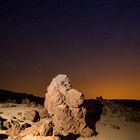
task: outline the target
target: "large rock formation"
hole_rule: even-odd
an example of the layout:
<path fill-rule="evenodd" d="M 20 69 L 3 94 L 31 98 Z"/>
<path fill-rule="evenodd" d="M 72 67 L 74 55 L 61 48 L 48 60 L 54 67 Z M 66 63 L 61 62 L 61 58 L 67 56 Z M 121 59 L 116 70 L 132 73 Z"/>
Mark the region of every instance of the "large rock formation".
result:
<path fill-rule="evenodd" d="M 47 93 L 45 95 L 45 100 L 44 105 L 47 110 L 52 118 L 52 121 L 54 125 L 53 130 L 54 135 L 63 135 L 65 136 L 71 133 L 73 134 L 77 134 L 83 136 L 88 137 L 93 135 L 93 130 L 88 127 L 86 121 L 86 110 L 84 107 L 83 103 L 84 99 L 84 95 L 80 92 L 75 89 L 72 88 L 69 77 L 63 74 L 60 74 L 54 78 L 50 84 L 47 89 Z"/>

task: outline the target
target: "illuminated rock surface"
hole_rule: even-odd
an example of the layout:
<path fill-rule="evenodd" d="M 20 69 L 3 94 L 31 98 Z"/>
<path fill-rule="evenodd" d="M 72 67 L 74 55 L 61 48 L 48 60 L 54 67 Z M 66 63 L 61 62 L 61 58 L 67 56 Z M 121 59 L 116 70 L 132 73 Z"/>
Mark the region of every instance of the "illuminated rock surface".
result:
<path fill-rule="evenodd" d="M 70 82 L 70 78 L 62 73 L 54 78 L 50 84 L 47 89 L 47 93 L 45 95 L 45 101 L 44 105 L 47 109 L 50 114 L 52 118 L 52 122 L 54 123 L 54 132 L 53 130 L 54 135 L 67 135 L 71 133 L 74 134 L 78 134 L 82 136 L 88 137 L 93 135 L 93 130 L 91 129 L 87 126 L 85 116 L 86 118 L 86 108 L 85 108 L 83 103 L 84 101 L 84 97 L 83 93 L 80 92 L 75 89 L 73 89 L 71 84 Z"/>

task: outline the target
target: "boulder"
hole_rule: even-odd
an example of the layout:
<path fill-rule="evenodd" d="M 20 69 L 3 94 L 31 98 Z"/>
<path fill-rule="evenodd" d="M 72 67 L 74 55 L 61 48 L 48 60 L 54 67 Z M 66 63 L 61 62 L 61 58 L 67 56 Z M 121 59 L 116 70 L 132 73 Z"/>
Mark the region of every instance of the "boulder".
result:
<path fill-rule="evenodd" d="M 32 122 L 36 122 L 40 120 L 39 114 L 36 110 L 32 110 L 30 111 L 26 111 L 24 112 L 22 117 L 23 117 L 24 120 L 28 120 Z"/>
<path fill-rule="evenodd" d="M 84 106 L 84 94 L 75 89 L 73 89 L 71 83 L 70 79 L 67 75 L 61 74 L 54 78 L 50 84 L 47 89 L 47 93 L 45 95 L 45 99 L 44 106 L 48 111 L 52 119 L 52 121 L 54 125 L 53 130 L 53 134 L 56 135 L 61 135 L 65 136 L 72 133 L 73 134 L 75 134 L 83 136 L 88 137 L 92 136 L 94 131 L 88 127 L 87 123 L 86 122 L 86 114 L 87 112 L 85 107 Z"/>
<path fill-rule="evenodd" d="M 46 122 L 43 123 L 39 122 L 36 123 L 32 125 L 32 126 L 25 129 L 21 131 L 19 135 L 18 134 L 17 139 L 18 139 L 22 140 L 20 139 L 29 135 L 40 136 L 52 136 L 53 132 L 53 125 L 51 120 L 47 119 Z"/>

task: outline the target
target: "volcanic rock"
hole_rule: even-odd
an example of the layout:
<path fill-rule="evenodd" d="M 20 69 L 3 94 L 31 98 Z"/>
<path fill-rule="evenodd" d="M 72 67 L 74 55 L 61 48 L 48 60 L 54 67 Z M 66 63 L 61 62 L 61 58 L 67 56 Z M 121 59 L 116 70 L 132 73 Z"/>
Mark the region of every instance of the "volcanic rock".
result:
<path fill-rule="evenodd" d="M 47 118 L 51 117 L 50 116 L 50 114 L 49 114 L 47 109 L 45 108 L 43 108 L 39 110 L 39 115 L 40 119 Z"/>
<path fill-rule="evenodd" d="M 7 120 L 3 123 L 3 127 L 6 129 L 9 129 L 11 126 L 10 122 Z"/>
<path fill-rule="evenodd" d="M 42 136 L 52 136 L 53 132 L 53 127 L 52 122 L 48 120 L 49 121 L 47 121 L 40 126 L 39 130 L 39 134 Z"/>
<path fill-rule="evenodd" d="M 10 123 L 11 127 L 7 130 L 6 134 L 11 135 L 18 135 L 20 131 L 20 125 L 18 121 L 13 120 L 12 119 Z"/>
<path fill-rule="evenodd" d="M 23 118 L 24 120 L 28 120 L 32 122 L 36 122 L 40 120 L 39 113 L 35 110 L 31 110 L 33 111 L 25 111 L 23 114 Z"/>
<path fill-rule="evenodd" d="M 83 105 L 84 95 L 80 92 L 74 89 L 71 89 L 67 92 L 66 97 L 66 102 L 68 106 L 73 108 L 77 108 L 82 105 Z"/>
<path fill-rule="evenodd" d="M 61 74 L 54 78 L 50 84 L 47 89 L 47 93 L 45 95 L 45 100 L 44 105 L 51 117 L 54 125 L 53 130 L 53 134 L 56 135 L 61 135 L 65 136 L 71 133 L 73 134 L 77 134 L 82 136 L 89 137 L 93 135 L 93 130 L 88 127 L 86 121 L 86 109 L 84 106 L 84 97 L 83 93 L 82 93 L 77 90 L 72 88 L 71 82 L 69 77 L 67 75 Z"/>

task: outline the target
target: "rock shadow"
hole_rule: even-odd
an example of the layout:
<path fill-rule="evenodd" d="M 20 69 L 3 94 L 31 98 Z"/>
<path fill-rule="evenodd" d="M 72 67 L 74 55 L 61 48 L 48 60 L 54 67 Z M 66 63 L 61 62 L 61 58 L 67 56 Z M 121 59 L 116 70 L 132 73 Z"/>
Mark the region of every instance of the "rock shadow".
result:
<path fill-rule="evenodd" d="M 96 123 L 100 120 L 102 112 L 103 112 L 103 108 L 104 106 L 101 101 L 99 101 L 95 99 L 88 99 L 84 101 L 84 105 L 87 110 L 86 119 L 85 117 L 87 125 L 93 130 L 94 130 L 94 136 L 98 135 L 98 132 L 96 130 Z"/>
<path fill-rule="evenodd" d="M 8 135 L 4 134 L 0 134 L 0 140 L 3 140 L 8 138 Z"/>
<path fill-rule="evenodd" d="M 76 135 L 71 133 L 66 136 L 59 135 L 59 138 L 62 140 L 76 140 L 79 136 L 80 138 L 80 135 Z"/>

